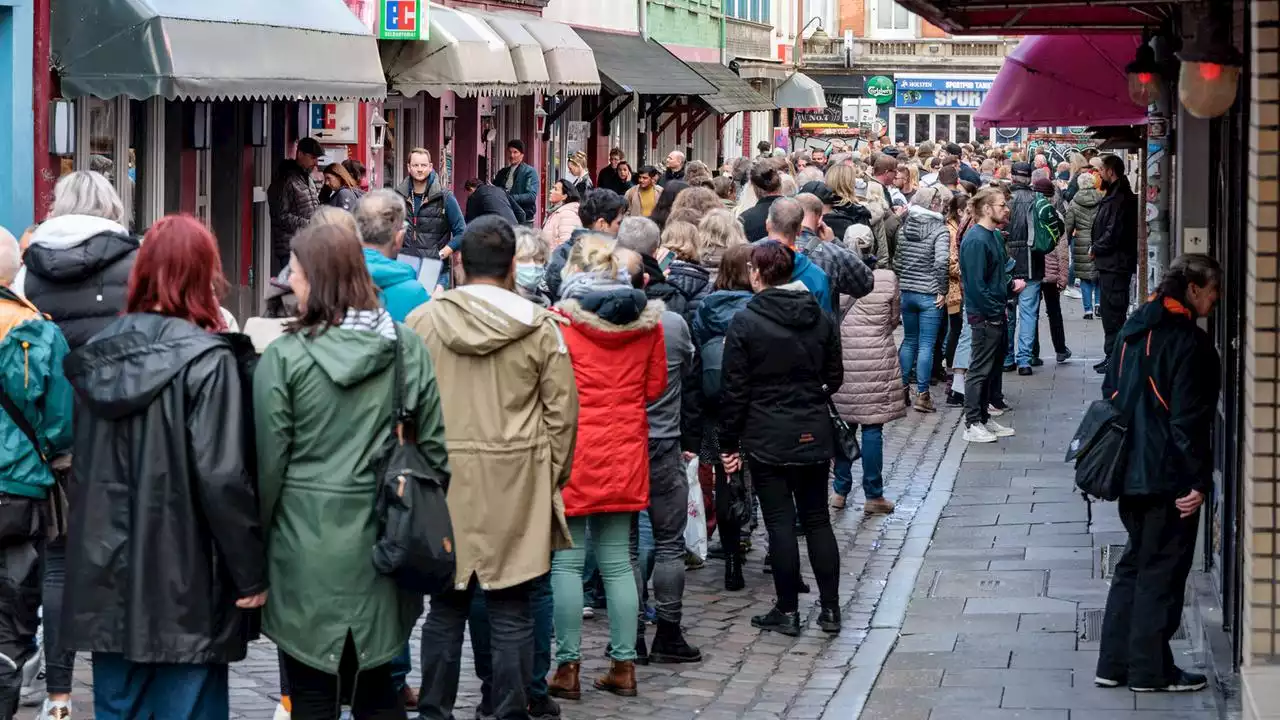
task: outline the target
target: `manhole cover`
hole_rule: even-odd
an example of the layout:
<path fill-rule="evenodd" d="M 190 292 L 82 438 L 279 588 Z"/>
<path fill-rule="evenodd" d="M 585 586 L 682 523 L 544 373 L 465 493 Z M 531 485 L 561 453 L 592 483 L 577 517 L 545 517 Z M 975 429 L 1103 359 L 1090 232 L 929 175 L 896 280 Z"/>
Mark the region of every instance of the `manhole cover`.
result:
<path fill-rule="evenodd" d="M 928 591 L 928 597 L 941 598 L 981 598 L 1044 597 L 1047 592 L 1048 572 L 1042 570 L 1020 571 L 974 571 L 940 570 L 935 572 Z"/>
<path fill-rule="evenodd" d="M 1102 546 L 1099 550 L 1099 556 L 1095 564 L 1095 577 L 1106 579 L 1113 577 L 1115 573 L 1116 566 L 1124 552 L 1126 545 L 1122 544 L 1110 544 Z"/>
<path fill-rule="evenodd" d="M 1100 642 L 1105 611 L 1101 609 L 1089 609 L 1080 611 L 1077 622 L 1077 629 L 1079 641 L 1083 643 Z M 1189 640 L 1184 620 L 1179 626 L 1172 640 Z"/>

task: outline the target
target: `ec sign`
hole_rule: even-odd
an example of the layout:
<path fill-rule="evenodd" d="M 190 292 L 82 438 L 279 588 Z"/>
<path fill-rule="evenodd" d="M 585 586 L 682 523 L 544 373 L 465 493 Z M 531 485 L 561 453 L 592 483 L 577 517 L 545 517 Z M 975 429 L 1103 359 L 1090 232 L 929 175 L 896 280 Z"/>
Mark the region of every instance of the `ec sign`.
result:
<path fill-rule="evenodd" d="M 428 38 L 427 25 L 428 3 L 421 0 L 376 0 L 378 8 L 377 38 L 381 39 L 394 40 L 424 40 Z"/>

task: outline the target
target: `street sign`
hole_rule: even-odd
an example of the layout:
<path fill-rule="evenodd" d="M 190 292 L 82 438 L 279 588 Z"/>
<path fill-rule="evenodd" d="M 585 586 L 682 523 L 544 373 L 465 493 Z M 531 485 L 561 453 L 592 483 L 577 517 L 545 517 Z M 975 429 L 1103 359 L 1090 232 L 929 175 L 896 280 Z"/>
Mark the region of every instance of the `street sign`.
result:
<path fill-rule="evenodd" d="M 867 96 L 874 99 L 877 104 L 887 104 L 893 101 L 895 89 L 894 80 L 885 76 L 872 76 L 867 79 L 865 85 L 865 92 Z"/>
<path fill-rule="evenodd" d="M 358 135 L 356 126 L 357 104 L 353 102 L 342 102 L 326 103 L 318 102 L 310 104 L 310 118 L 308 135 L 318 140 L 323 144 L 354 144 L 358 142 Z"/>
<path fill-rule="evenodd" d="M 377 38 L 387 40 L 407 40 L 412 41 L 428 39 L 428 21 L 429 3 L 422 0 L 376 0 L 378 5 Z"/>

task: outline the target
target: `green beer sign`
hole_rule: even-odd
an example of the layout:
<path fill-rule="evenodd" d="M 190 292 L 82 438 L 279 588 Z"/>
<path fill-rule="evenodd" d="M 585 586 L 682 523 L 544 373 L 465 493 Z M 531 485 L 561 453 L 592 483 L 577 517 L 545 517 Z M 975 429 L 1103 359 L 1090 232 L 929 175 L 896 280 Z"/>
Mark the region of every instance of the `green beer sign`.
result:
<path fill-rule="evenodd" d="M 865 92 L 867 97 L 875 99 L 876 103 L 881 105 L 890 103 L 893 99 L 894 95 L 894 82 L 891 78 L 884 76 L 872 76 L 867 79 L 865 85 Z"/>

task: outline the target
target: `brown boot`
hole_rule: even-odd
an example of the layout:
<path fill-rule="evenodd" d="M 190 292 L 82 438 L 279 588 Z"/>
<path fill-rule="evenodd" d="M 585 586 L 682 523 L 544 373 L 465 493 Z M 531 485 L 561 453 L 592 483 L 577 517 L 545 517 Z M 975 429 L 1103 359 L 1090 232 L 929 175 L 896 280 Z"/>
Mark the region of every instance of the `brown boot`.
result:
<path fill-rule="evenodd" d="M 926 413 L 932 413 L 936 411 L 929 392 L 917 393 L 913 407 L 917 412 Z"/>
<path fill-rule="evenodd" d="M 548 694 L 554 697 L 567 700 L 581 700 L 581 693 L 579 677 L 580 662 L 570 662 L 559 665 L 552 679 L 548 684 Z"/>
<path fill-rule="evenodd" d="M 892 514 L 895 508 L 895 504 L 886 498 L 880 498 L 867 500 L 864 505 L 864 514 Z"/>
<path fill-rule="evenodd" d="M 637 694 L 634 662 L 612 660 L 609 672 L 595 680 L 594 687 L 600 690 L 604 690 L 622 697 L 635 697 Z"/>

